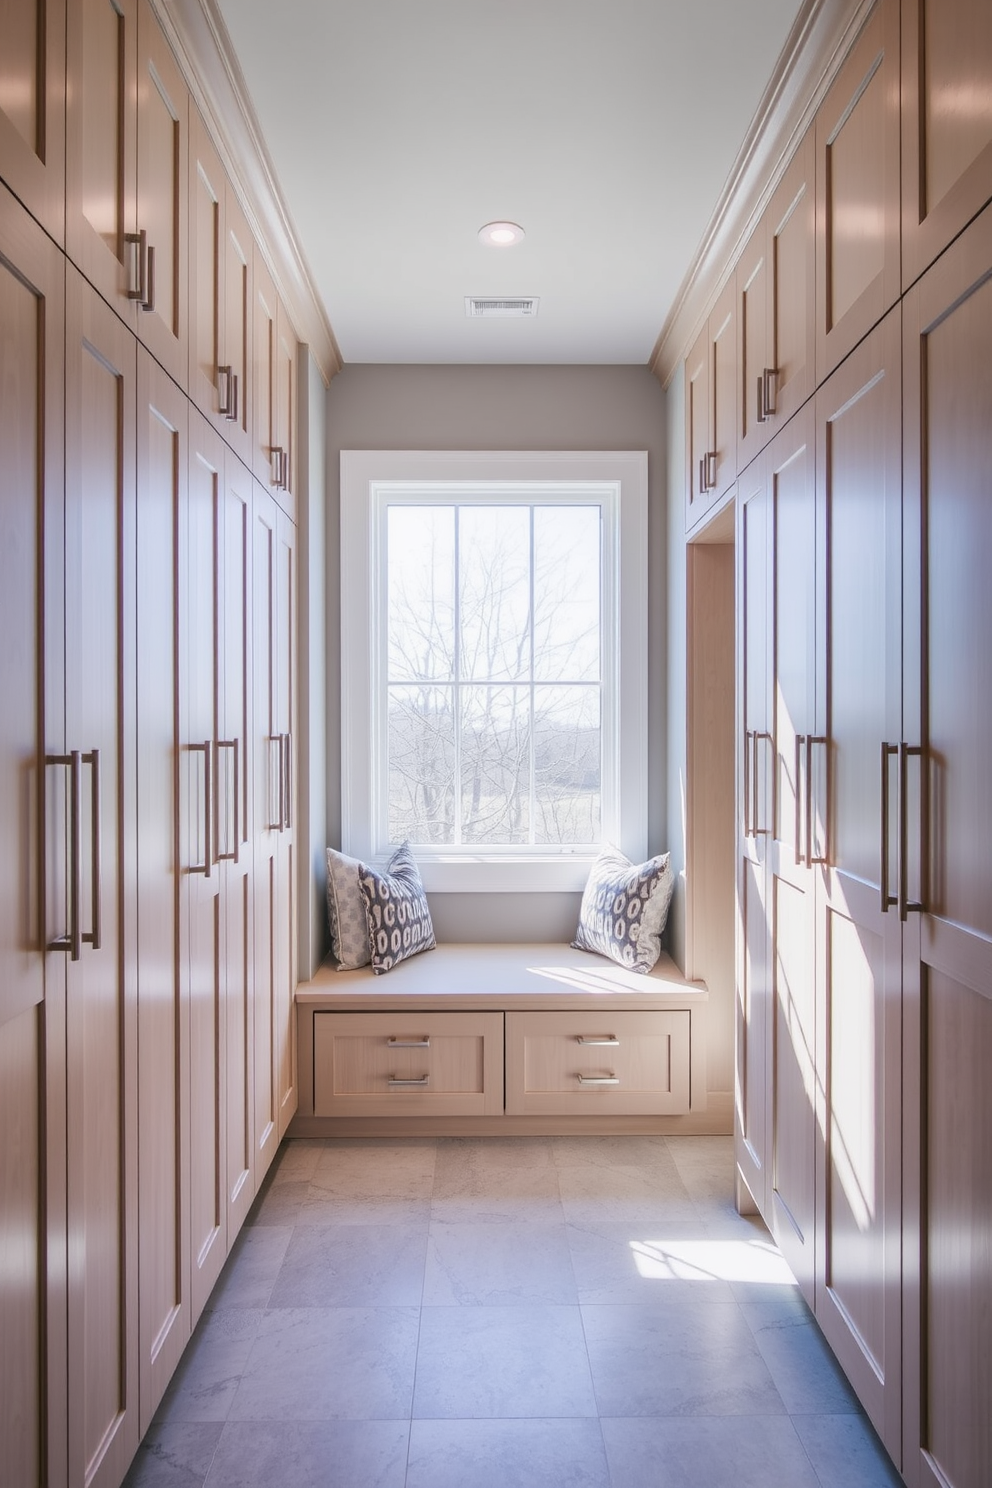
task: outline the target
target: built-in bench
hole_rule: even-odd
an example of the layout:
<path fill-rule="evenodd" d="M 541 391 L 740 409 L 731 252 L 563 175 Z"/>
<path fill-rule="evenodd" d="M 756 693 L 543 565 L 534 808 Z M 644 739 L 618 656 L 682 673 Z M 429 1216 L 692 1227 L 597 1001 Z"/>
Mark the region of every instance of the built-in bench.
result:
<path fill-rule="evenodd" d="M 300 1102 L 289 1136 L 606 1132 L 700 1132 L 719 1129 L 706 1120 L 705 1020 L 708 995 L 705 984 L 687 981 L 666 954 L 648 976 L 633 973 L 604 958 L 560 944 L 441 945 L 376 978 L 369 969 L 340 973 L 330 961 L 296 991 Z"/>

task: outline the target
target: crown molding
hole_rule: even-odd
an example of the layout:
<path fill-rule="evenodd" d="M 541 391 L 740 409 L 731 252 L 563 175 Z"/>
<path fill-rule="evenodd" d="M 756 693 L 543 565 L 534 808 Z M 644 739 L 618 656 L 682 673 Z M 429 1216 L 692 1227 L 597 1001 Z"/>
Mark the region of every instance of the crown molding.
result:
<path fill-rule="evenodd" d="M 326 385 L 342 365 L 342 357 L 282 193 L 226 25 L 215 0 L 149 0 L 173 51 L 193 98 L 201 112 L 299 338 L 306 342 Z"/>
<path fill-rule="evenodd" d="M 714 298 L 728 281 L 740 254 L 871 8 L 875 0 L 805 0 L 789 35 L 699 245 L 662 328 L 648 364 L 666 389 L 688 346 L 700 330 Z"/>

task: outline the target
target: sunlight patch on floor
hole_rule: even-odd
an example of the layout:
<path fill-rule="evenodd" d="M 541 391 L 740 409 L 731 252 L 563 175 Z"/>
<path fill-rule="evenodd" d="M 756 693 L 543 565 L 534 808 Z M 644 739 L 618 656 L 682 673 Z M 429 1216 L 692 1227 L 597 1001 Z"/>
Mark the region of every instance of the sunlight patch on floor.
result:
<path fill-rule="evenodd" d="M 773 1285 L 795 1285 L 795 1279 L 774 1243 L 754 1240 L 660 1240 L 631 1240 L 630 1246 L 639 1275 L 650 1280 L 679 1280 L 745 1282 Z"/>

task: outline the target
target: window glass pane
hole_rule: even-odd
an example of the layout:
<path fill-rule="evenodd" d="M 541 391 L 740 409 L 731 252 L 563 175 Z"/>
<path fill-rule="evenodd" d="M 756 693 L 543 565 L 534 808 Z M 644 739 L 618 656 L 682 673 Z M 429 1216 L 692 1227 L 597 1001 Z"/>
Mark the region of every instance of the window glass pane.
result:
<path fill-rule="evenodd" d="M 525 506 L 464 506 L 459 509 L 458 561 L 460 584 L 460 673 L 462 680 L 515 680 L 530 676 L 530 509 Z"/>
<path fill-rule="evenodd" d="M 462 838 L 463 843 L 522 844 L 530 840 L 530 773 L 529 687 L 466 686 L 461 689 L 461 762 Z"/>
<path fill-rule="evenodd" d="M 454 664 L 455 512 L 452 506 L 389 506 L 387 519 L 388 613 L 388 677 L 389 681 L 452 680 Z"/>
<path fill-rule="evenodd" d="M 554 687 L 537 685 L 534 690 L 534 763 L 535 773 L 534 840 L 540 844 L 596 843 L 601 835 L 601 773 L 600 688 L 591 686 Z"/>
<path fill-rule="evenodd" d="M 434 686 L 393 686 L 388 689 L 388 817 L 389 841 L 400 842 L 409 837 L 414 842 L 449 845 L 455 840 L 455 733 L 452 689 Z"/>
<path fill-rule="evenodd" d="M 601 660 L 600 631 L 601 512 L 598 506 L 567 507 L 549 506 L 534 509 L 535 618 L 534 679 L 544 681 L 599 681 Z"/>

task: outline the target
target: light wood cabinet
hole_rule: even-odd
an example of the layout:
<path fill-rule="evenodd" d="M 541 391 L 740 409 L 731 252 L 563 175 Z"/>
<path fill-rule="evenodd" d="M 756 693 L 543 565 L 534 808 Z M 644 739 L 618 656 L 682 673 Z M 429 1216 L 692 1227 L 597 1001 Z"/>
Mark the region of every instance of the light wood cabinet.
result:
<path fill-rule="evenodd" d="M 737 462 L 735 427 L 737 339 L 733 281 L 720 295 L 687 360 L 686 391 L 686 530 L 691 530 L 727 494 L 736 476 Z"/>
<path fill-rule="evenodd" d="M 253 470 L 257 479 L 273 496 L 290 519 L 295 521 L 296 439 L 297 399 L 296 375 L 297 341 L 287 313 L 278 296 L 267 268 L 257 248 L 253 263 L 254 283 L 252 322 L 253 355 L 254 439 Z"/>
<path fill-rule="evenodd" d="M 242 209 L 197 110 L 191 106 L 189 177 L 190 252 L 189 392 L 191 398 L 243 460 L 251 463 L 252 355 L 250 320 L 253 297 L 253 244 Z"/>
<path fill-rule="evenodd" d="M 902 284 L 907 289 L 992 197 L 992 9 L 981 0 L 902 0 Z"/>
<path fill-rule="evenodd" d="M 0 177 L 56 242 L 64 242 L 65 208 L 65 64 L 66 0 L 8 0 L 0 9 Z"/>
<path fill-rule="evenodd" d="M 992 1371 L 992 1341 L 987 1323 L 992 1301 L 992 1108 L 988 1076 L 992 1051 L 992 881 L 988 844 L 992 821 L 988 744 L 992 718 L 992 696 L 987 639 L 992 630 L 990 466 L 992 462 L 992 278 L 992 209 L 987 209 L 911 290 L 904 301 L 903 337 L 905 494 L 903 724 L 892 812 L 901 829 L 892 885 L 896 913 L 904 922 L 904 1250 L 907 1377 L 904 1473 L 912 1487 L 977 1484 L 992 1480 L 992 1441 L 985 1384 Z"/>
<path fill-rule="evenodd" d="M 64 757 L 63 645 L 64 264 L 53 243 L 4 188 L 0 187 L 0 445 L 5 453 L 0 468 L 0 608 L 5 643 L 0 648 L 0 1024 L 0 1213 L 3 1217 L 0 1275 L 0 1438 L 5 1476 L 26 1488 L 66 1481 L 66 1393 L 65 952 L 45 950 L 49 942 L 66 933 L 64 860 L 42 844 L 66 840 L 62 798 L 64 767 L 45 764 L 46 756 Z"/>
<path fill-rule="evenodd" d="M 503 1016 L 498 1013 L 411 1013 L 315 1013 L 313 1021 L 314 1111 L 316 1116 L 462 1116 L 499 1114 L 503 1108 Z"/>
<path fill-rule="evenodd" d="M 896 302 L 900 292 L 900 101 L 899 0 L 878 0 L 818 110 L 815 122 L 816 162 L 816 379 L 819 384 Z"/>
<path fill-rule="evenodd" d="M 775 191 L 738 264 L 736 275 L 737 348 L 735 373 L 737 468 L 742 471 L 810 396 L 814 387 L 814 339 L 815 151 L 812 129 L 804 138 Z"/>
<path fill-rule="evenodd" d="M 679 1115 L 689 1111 L 689 1012 L 510 1012 L 506 1014 L 505 1047 L 506 1109 L 507 1115 Z"/>

